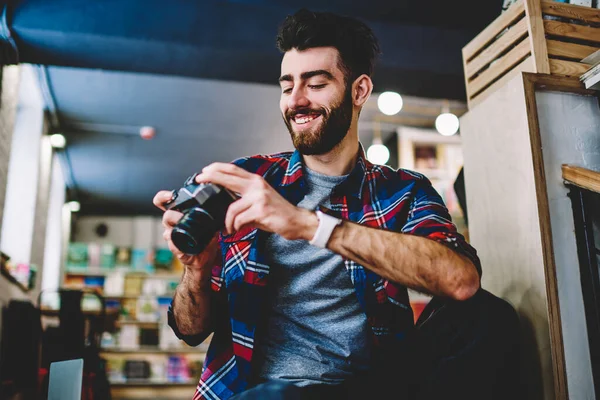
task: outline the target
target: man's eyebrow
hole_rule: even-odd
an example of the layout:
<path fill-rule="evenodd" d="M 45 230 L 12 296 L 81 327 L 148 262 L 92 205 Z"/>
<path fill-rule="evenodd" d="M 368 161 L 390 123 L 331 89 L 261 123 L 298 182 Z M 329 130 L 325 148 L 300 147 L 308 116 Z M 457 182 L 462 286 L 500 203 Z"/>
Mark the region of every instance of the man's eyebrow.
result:
<path fill-rule="evenodd" d="M 332 74 L 328 71 L 324 70 L 320 69 L 322 70 L 317 70 L 305 72 L 301 74 L 301 78 L 302 80 L 306 80 L 311 78 L 315 76 L 323 76 L 327 78 L 329 80 L 334 80 L 334 78 Z"/>
<path fill-rule="evenodd" d="M 301 80 L 306 80 L 311 78 L 315 76 L 323 76 L 330 80 L 334 80 L 333 76 L 329 71 L 320 69 L 321 70 L 316 70 L 304 72 L 300 75 Z M 289 74 L 287 74 L 280 77 L 279 80 L 280 83 L 285 81 L 288 82 L 293 82 L 293 77 Z"/>
<path fill-rule="evenodd" d="M 286 81 L 292 82 L 293 80 L 292 76 L 289 74 L 287 74 L 280 77 L 279 80 L 280 83 Z"/>

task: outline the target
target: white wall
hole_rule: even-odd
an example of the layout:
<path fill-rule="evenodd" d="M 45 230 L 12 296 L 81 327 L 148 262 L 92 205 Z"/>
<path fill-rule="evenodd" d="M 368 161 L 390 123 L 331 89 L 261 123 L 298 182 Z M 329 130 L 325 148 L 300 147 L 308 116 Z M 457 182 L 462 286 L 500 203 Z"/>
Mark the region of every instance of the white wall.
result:
<path fill-rule="evenodd" d="M 46 242 L 44 252 L 44 263 L 42 275 L 41 290 L 57 289 L 60 285 L 60 274 L 63 257 L 62 251 L 64 240 L 68 241 L 68 237 L 64 237 L 63 226 L 63 210 L 66 196 L 65 181 L 58 157 L 55 155 L 53 159 L 52 172 L 49 198 L 45 240 Z"/>
<path fill-rule="evenodd" d="M 75 230 L 73 234 L 73 241 L 80 242 L 91 242 L 103 244 L 111 244 L 122 246 L 145 248 L 150 249 L 156 247 L 165 247 L 166 245 L 162 238 L 162 231 L 158 232 L 161 226 L 160 222 L 160 218 L 144 216 L 138 217 L 107 217 L 86 216 L 77 218 L 76 223 Z M 95 232 L 96 226 L 101 223 L 107 224 L 108 232 L 105 238 L 98 237 Z"/>
<path fill-rule="evenodd" d="M 3 66 L 2 77 L 0 108 L 0 227 L 2 227 L 4 218 L 4 207 L 9 165 L 13 134 L 13 130 L 17 112 L 19 93 L 19 87 L 21 72 L 21 66 Z M 26 299 L 29 297 L 17 287 L 8 281 L 4 276 L 0 275 L 0 309 L 8 304 L 11 299 Z M 0 333 L 2 328 L 2 319 L 0 314 Z M 2 239 L 2 229 L 0 229 L 0 242 Z"/>
<path fill-rule="evenodd" d="M 18 101 L 19 84 L 21 71 L 19 66 L 14 65 L 2 67 L 2 78 L 0 98 L 0 240 L 1 242 L 2 223 L 9 164 L 13 133 Z"/>
<path fill-rule="evenodd" d="M 31 66 L 21 66 L 21 79 L 19 91 L 19 102 L 14 127 L 8 172 L 2 227 L 0 238 L 0 249 L 7 254 L 16 262 L 30 263 L 34 232 L 34 224 L 36 212 L 36 205 L 40 175 L 41 145 L 44 125 L 43 102 L 35 74 Z"/>
<path fill-rule="evenodd" d="M 550 211 L 553 244 L 559 295 L 569 395 L 573 399 L 595 399 L 591 370 L 587 333 L 581 288 L 578 259 L 571 202 L 567 195 L 568 191 L 563 182 L 561 165 L 565 163 L 600 171 L 600 109 L 597 98 L 564 93 L 537 92 L 536 97 L 542 144 L 545 174 Z"/>

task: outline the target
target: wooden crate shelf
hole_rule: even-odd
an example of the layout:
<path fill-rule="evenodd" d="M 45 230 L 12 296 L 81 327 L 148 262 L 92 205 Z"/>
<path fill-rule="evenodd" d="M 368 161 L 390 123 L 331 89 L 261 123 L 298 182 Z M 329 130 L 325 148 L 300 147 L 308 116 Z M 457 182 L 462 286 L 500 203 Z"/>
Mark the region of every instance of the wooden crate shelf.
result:
<path fill-rule="evenodd" d="M 494 21 L 462 49 L 462 55 L 468 104 L 470 109 L 519 72 L 529 72 L 578 77 L 587 71 L 591 66 L 580 61 L 600 48 L 600 9 L 567 4 L 544 0 L 523 0 L 514 4 Z"/>

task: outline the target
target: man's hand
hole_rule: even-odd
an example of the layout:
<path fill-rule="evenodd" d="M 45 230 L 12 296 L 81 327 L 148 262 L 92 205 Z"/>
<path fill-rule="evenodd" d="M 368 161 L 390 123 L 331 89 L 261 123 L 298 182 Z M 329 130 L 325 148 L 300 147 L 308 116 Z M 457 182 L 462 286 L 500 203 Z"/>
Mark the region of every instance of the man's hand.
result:
<path fill-rule="evenodd" d="M 211 297 L 210 280 L 212 273 L 212 267 L 217 264 L 220 253 L 216 234 L 202 253 L 195 255 L 185 254 L 175 247 L 171 239 L 171 231 L 181 218 L 183 214 L 172 210 L 165 210 L 163 204 L 172 198 L 172 191 L 160 191 L 155 196 L 153 200 L 154 205 L 164 211 L 162 222 L 164 227 L 163 237 L 166 241 L 171 252 L 183 263 L 185 267 L 182 279 L 176 289 L 172 304 L 172 308 L 176 326 L 181 334 L 194 336 L 194 338 L 184 339 L 189 344 L 195 346 L 205 339 L 207 335 L 214 330 L 211 314 Z"/>
<path fill-rule="evenodd" d="M 209 244 L 203 252 L 197 255 L 186 254 L 180 251 L 173 243 L 171 239 L 171 232 L 183 215 L 182 213 L 171 210 L 165 210 L 163 204 L 172 198 L 172 192 L 168 191 L 160 191 L 155 196 L 153 200 L 154 205 L 166 212 L 163 215 L 162 222 L 165 229 L 163 233 L 163 237 L 167 243 L 168 247 L 171 251 L 183 264 L 192 269 L 199 270 L 207 268 L 209 273 L 212 267 L 216 264 L 217 258 L 220 253 L 218 247 L 218 235 L 215 235 Z"/>
<path fill-rule="evenodd" d="M 278 234 L 288 240 L 303 239 L 308 240 L 312 239 L 318 225 L 317 216 L 311 211 L 294 206 L 277 193 L 261 176 L 248 172 L 243 169 L 232 164 L 222 163 L 213 163 L 203 169 L 201 173 L 195 178 L 198 183 L 209 182 L 220 185 L 238 194 L 242 197 L 230 205 L 226 214 L 225 226 L 227 233 L 233 233 L 247 226 Z"/>

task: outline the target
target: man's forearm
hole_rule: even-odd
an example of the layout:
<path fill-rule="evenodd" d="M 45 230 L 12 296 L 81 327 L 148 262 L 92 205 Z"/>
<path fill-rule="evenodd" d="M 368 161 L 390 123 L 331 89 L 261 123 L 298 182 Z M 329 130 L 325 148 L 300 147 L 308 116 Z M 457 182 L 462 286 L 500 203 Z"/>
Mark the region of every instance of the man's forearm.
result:
<path fill-rule="evenodd" d="M 187 267 L 186 268 L 181 282 L 178 286 L 175 293 L 173 303 L 173 314 L 178 328 L 181 333 L 185 335 L 193 335 L 205 333 L 212 329 L 211 325 L 210 304 L 210 271 L 205 271 L 193 270 Z"/>
<path fill-rule="evenodd" d="M 479 287 L 479 275 L 473 263 L 467 258 L 441 244 L 429 239 L 417 236 L 368 227 L 346 221 L 334 230 L 327 246 L 331 250 L 360 264 L 387 279 L 420 291 L 461 300 L 471 297 Z"/>

